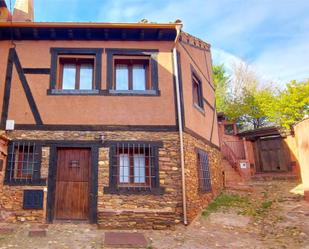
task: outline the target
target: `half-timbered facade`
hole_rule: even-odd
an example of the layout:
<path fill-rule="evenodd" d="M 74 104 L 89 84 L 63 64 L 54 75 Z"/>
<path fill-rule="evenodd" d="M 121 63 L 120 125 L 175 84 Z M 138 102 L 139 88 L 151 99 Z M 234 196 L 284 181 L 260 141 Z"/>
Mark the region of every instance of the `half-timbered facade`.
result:
<path fill-rule="evenodd" d="M 219 142 L 211 64 L 210 45 L 182 31 L 180 22 L 166 24 L 146 23 L 39 23 L 30 21 L 0 21 L 0 108 L 1 112 L 0 175 L 0 220 L 16 222 L 52 222 L 66 220 L 82 220 L 92 223 L 97 223 L 104 228 L 166 228 L 182 222 L 189 223 L 222 188 L 222 172 L 220 161 Z"/>

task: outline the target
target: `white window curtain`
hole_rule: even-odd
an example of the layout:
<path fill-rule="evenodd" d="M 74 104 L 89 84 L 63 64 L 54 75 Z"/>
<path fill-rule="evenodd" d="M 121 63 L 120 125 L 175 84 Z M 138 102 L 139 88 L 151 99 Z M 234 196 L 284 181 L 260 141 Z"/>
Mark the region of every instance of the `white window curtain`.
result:
<path fill-rule="evenodd" d="M 128 66 L 126 65 L 125 65 L 120 64 L 116 65 L 116 90 L 129 90 L 129 86 L 128 71 Z"/>
<path fill-rule="evenodd" d="M 74 64 L 64 64 L 63 67 L 63 74 L 62 85 L 62 89 L 69 90 L 73 90 L 75 89 L 75 85 L 76 69 L 76 65 Z"/>
<path fill-rule="evenodd" d="M 120 166 L 119 173 L 119 182 L 122 183 L 128 183 L 129 181 L 130 164 L 129 155 L 127 154 L 120 154 L 119 157 L 120 162 L 119 163 L 119 168 Z"/>
<path fill-rule="evenodd" d="M 143 154 L 134 154 L 134 183 L 145 183 L 145 155 Z"/>
<path fill-rule="evenodd" d="M 133 90 L 146 90 L 146 83 L 145 66 L 143 65 L 133 65 L 132 71 L 133 71 Z"/>
<path fill-rule="evenodd" d="M 80 71 L 80 89 L 83 90 L 90 90 L 94 87 L 92 87 L 93 73 L 93 65 L 91 64 L 81 64 Z"/>

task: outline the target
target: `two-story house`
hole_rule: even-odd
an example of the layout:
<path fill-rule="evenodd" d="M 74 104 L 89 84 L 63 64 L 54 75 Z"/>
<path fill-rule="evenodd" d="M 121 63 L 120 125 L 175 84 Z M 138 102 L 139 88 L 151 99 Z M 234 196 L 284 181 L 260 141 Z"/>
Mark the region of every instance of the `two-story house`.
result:
<path fill-rule="evenodd" d="M 9 11 L 6 19 L 2 17 L 0 24 L 0 92 L 1 127 L 0 208 L 0 221 L 28 221 L 49 223 L 65 220 L 82 220 L 92 223 L 98 223 L 101 228 L 150 228 L 159 229 L 173 226 L 178 223 L 188 223 L 221 191 L 223 183 L 211 62 L 210 45 L 195 37 L 182 31 L 182 24 L 178 21 L 174 23 L 49 23 L 33 22 L 33 8 L 32 1 L 23 0 L 15 9 L 11 19 Z M 2 9 L 6 8 L 5 2 L 0 0 Z"/>

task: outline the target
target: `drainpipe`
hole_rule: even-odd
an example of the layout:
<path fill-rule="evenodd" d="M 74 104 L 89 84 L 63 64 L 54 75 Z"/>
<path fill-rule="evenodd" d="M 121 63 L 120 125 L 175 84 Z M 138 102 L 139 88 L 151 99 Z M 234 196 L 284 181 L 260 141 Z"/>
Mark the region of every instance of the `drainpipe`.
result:
<path fill-rule="evenodd" d="M 185 177 L 184 156 L 183 135 L 182 118 L 181 113 L 182 113 L 180 101 L 180 94 L 179 77 L 176 47 L 174 47 L 173 50 L 173 64 L 175 77 L 176 89 L 177 108 L 178 116 L 178 125 L 179 129 L 180 145 L 181 163 L 182 183 L 182 188 L 183 208 L 183 221 L 186 226 L 187 224 L 187 214 L 186 193 Z"/>

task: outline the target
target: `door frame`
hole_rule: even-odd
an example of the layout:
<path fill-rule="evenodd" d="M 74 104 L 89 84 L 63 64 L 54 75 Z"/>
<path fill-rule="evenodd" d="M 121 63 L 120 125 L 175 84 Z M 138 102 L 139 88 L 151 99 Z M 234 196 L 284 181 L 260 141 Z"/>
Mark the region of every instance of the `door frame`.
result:
<path fill-rule="evenodd" d="M 55 141 L 55 143 L 51 144 L 50 149 L 48 180 L 47 202 L 46 209 L 46 223 L 53 223 L 54 217 L 55 192 L 56 188 L 57 164 L 57 159 L 58 155 L 57 150 L 59 148 L 73 148 L 90 149 L 91 151 L 90 179 L 89 206 L 89 223 L 97 223 L 97 206 L 98 184 L 98 152 L 100 145 L 100 143 L 93 141 Z"/>

